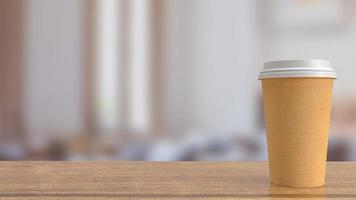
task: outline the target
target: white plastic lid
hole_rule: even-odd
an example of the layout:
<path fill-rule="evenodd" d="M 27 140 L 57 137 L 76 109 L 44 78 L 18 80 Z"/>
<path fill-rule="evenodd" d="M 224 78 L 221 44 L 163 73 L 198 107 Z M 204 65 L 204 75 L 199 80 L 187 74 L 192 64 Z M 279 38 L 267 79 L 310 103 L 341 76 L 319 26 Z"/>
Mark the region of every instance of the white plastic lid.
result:
<path fill-rule="evenodd" d="M 331 66 L 329 60 L 311 59 L 309 60 L 282 60 L 267 62 L 265 63 L 262 71 L 260 72 L 259 79 L 275 78 L 296 77 L 315 77 L 328 78 L 332 78 L 337 79 L 337 74 Z"/>

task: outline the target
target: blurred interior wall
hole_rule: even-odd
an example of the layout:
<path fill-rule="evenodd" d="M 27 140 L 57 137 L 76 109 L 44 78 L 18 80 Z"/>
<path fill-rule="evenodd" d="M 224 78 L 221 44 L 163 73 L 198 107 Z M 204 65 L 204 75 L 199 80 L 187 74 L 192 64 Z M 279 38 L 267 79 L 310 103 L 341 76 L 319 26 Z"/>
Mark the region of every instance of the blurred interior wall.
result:
<path fill-rule="evenodd" d="M 6 143 L 6 139 L 14 139 L 12 138 L 22 139 L 18 136 L 22 136 L 23 130 L 22 110 L 23 94 L 22 96 L 23 89 L 22 85 L 23 81 L 22 79 L 23 71 L 23 54 L 22 50 L 24 46 L 23 43 L 23 29 L 24 21 L 23 14 L 25 1 L 21 0 L 2 0 L 0 3 L 0 42 L 1 46 L 0 51 L 0 126 L 0 140 Z"/>
<path fill-rule="evenodd" d="M 255 129 L 256 125 L 254 119 L 256 103 L 254 100 L 256 96 L 256 86 L 257 80 L 255 73 L 256 60 L 253 59 L 255 55 L 256 48 L 255 33 L 255 1 L 243 1 L 227 0 L 219 1 L 209 0 L 207 1 L 200 0 L 192 2 L 196 3 L 193 7 L 196 13 L 193 31 L 194 36 L 193 57 L 192 61 L 194 68 L 192 80 L 193 82 L 192 86 L 193 90 L 192 97 L 195 124 L 206 130 L 226 132 L 235 132 L 240 134 L 249 133 Z"/>
<path fill-rule="evenodd" d="M 26 48 L 25 51 L 25 69 L 26 73 L 24 78 L 25 82 L 25 115 L 27 134 L 30 144 L 36 146 L 40 146 L 53 137 L 66 137 L 78 134 L 82 131 L 83 121 L 83 102 L 82 98 L 83 84 L 83 61 L 82 57 L 83 29 L 83 0 L 26 0 L 25 33 Z"/>
<path fill-rule="evenodd" d="M 256 88 L 259 88 L 256 71 L 259 63 L 255 58 L 256 50 L 255 1 L 246 1 L 224 0 L 220 1 L 210 0 L 197 0 L 193 1 L 185 0 L 170 0 L 169 4 L 168 29 L 168 41 L 167 88 L 167 117 L 170 128 L 180 131 L 185 128 L 187 130 L 198 130 L 212 132 L 234 132 L 245 133 L 255 129 L 256 106 L 257 102 L 253 100 L 257 95 Z"/>
<path fill-rule="evenodd" d="M 160 135 L 167 131 L 167 123 L 165 115 L 166 109 L 163 105 L 165 104 L 166 86 L 167 78 L 165 73 L 167 70 L 167 41 L 167 37 L 168 29 L 167 31 L 168 1 L 166 0 L 152 0 L 149 6 L 150 12 L 150 41 L 151 63 L 150 61 L 151 70 L 150 74 L 152 82 L 152 97 L 151 104 L 152 110 L 151 114 L 152 122 L 152 132 L 157 135 Z"/>

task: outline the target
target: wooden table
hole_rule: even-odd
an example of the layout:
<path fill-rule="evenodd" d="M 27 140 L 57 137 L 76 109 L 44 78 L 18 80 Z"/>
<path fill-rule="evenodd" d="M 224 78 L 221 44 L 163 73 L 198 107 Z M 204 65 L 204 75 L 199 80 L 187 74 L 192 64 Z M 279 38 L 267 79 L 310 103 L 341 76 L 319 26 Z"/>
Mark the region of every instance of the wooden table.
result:
<path fill-rule="evenodd" d="M 327 167 L 327 183 L 325 187 L 313 188 L 286 188 L 269 184 L 267 163 L 263 162 L 122 162 L 118 161 L 98 162 L 37 162 L 0 162 L 0 199 L 101 199 L 171 199 L 175 200 L 182 199 L 284 199 L 292 198 L 297 199 L 356 199 L 356 163 L 345 162 L 341 163 L 329 163 Z"/>

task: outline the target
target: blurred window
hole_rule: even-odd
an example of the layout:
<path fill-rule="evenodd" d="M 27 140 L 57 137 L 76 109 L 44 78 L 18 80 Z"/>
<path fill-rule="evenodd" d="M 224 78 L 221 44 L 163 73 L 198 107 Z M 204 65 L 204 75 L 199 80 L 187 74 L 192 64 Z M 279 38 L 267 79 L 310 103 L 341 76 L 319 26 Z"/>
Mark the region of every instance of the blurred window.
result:
<path fill-rule="evenodd" d="M 150 127 L 149 112 L 150 106 L 149 62 L 149 13 L 149 2 L 144 0 L 116 1 L 118 0 L 101 0 L 97 2 L 98 15 L 97 24 L 97 56 L 96 78 L 97 86 L 96 90 L 98 115 L 97 114 L 98 127 L 100 131 L 109 132 L 120 130 L 132 131 L 138 133 L 145 133 Z"/>

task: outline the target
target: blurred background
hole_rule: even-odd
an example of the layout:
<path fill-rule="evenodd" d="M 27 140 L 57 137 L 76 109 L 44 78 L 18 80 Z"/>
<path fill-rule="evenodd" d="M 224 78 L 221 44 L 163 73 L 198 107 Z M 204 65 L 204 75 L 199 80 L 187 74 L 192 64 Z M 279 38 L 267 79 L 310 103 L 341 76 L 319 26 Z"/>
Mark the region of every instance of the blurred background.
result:
<path fill-rule="evenodd" d="M 336 82 L 330 136 L 328 160 L 356 160 L 356 15 L 356 1 L 346 0 L 268 0 L 264 1 L 250 0 L 0 0 L 0 160 L 229 160 L 267 160 L 267 155 L 260 84 L 257 79 L 258 73 L 265 61 L 280 59 L 304 59 L 311 58 L 330 59 L 340 78 Z"/>

